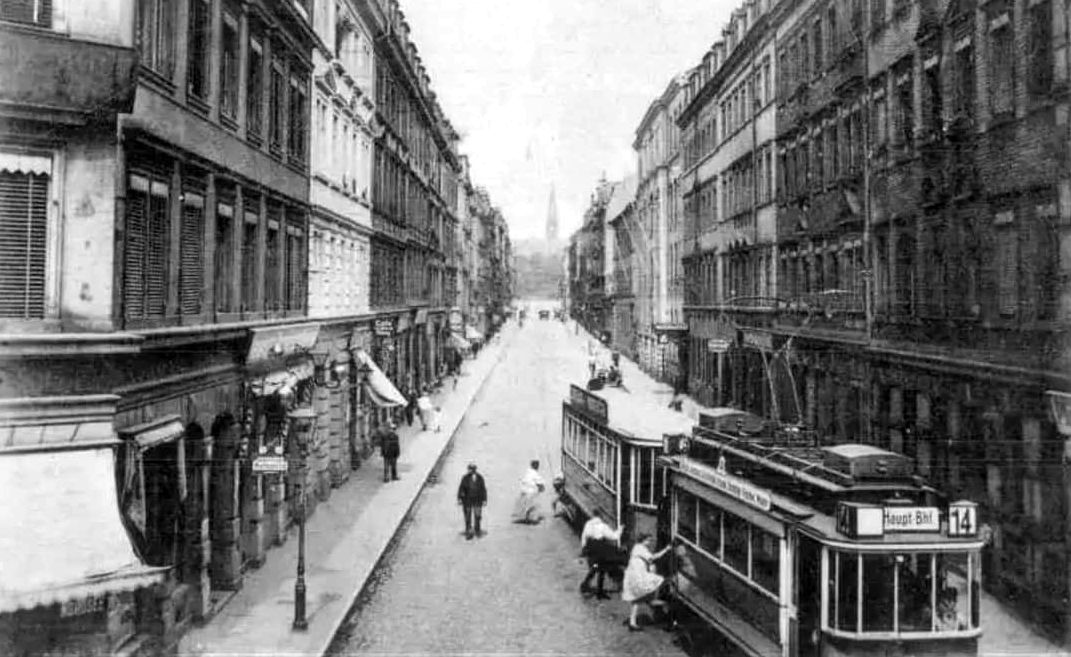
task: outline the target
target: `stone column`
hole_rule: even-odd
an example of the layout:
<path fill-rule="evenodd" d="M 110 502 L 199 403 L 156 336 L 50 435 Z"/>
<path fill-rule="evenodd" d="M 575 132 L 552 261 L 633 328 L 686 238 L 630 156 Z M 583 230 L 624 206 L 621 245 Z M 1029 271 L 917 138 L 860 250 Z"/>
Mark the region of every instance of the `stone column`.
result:
<path fill-rule="evenodd" d="M 330 494 L 331 482 L 330 466 L 331 458 L 331 446 L 335 441 L 334 428 L 332 420 L 332 390 L 318 386 L 314 400 L 314 409 L 317 415 L 317 429 L 316 438 L 310 452 L 310 493 L 315 492 L 311 497 L 319 501 L 326 500 Z"/>

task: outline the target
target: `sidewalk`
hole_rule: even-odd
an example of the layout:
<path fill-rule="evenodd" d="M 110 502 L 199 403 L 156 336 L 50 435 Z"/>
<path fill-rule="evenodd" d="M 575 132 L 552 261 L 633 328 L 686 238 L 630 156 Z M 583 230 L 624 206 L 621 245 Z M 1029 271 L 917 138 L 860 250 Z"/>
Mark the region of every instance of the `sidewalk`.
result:
<path fill-rule="evenodd" d="M 982 593 L 982 612 L 983 634 L 979 644 L 979 657 L 1032 657 L 1040 655 L 1057 655 L 1071 657 L 1071 653 L 1064 651 L 1035 630 L 1012 610 L 1004 605 L 986 591 Z M 641 370 L 637 364 L 622 355 L 620 361 L 625 387 L 633 393 L 654 395 L 668 403 L 672 396 L 672 386 L 657 381 Z M 574 335 L 572 327 L 567 323 L 568 334 L 576 340 L 578 352 L 578 380 L 586 380 L 587 370 L 586 348 L 589 340 L 599 343 L 598 339 L 582 328 Z M 697 420 L 699 410 L 706 408 L 687 395 L 682 395 L 682 410 L 690 419 Z M 609 349 L 603 346 L 603 350 L 609 353 Z"/>
<path fill-rule="evenodd" d="M 285 543 L 268 551 L 263 566 L 246 574 L 242 588 L 214 618 L 188 632 L 179 643 L 179 655 L 324 655 L 337 631 L 452 438 L 470 406 L 517 332 L 514 324 L 504 326 L 497 341 L 487 344 L 476 359 L 465 361 L 456 391 L 448 377 L 440 393 L 433 397 L 442 410 L 441 433 L 421 431 L 419 422 L 398 428 L 403 450 L 398 465 L 400 481 L 383 483 L 380 459 L 376 455 L 351 475 L 347 483 L 333 491 L 330 499 L 319 504 L 306 526 L 306 570 L 308 631 L 292 631 L 297 544 L 296 528 L 291 527 Z"/>

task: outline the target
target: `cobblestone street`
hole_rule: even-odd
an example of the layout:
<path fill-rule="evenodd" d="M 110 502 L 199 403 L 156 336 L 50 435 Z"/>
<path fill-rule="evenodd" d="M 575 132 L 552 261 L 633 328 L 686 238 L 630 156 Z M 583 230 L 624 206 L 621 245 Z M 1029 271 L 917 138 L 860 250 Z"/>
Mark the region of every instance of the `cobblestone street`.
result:
<path fill-rule="evenodd" d="M 672 634 L 650 625 L 641 633 L 629 633 L 622 624 L 628 609 L 615 592 L 611 600 L 583 599 L 576 589 L 586 569 L 580 558 L 577 534 L 560 517 L 536 526 L 510 524 L 509 515 L 527 460 L 538 458 L 548 485 L 558 467 L 560 405 L 570 383 L 582 380 L 587 362 L 580 349 L 582 341 L 560 322 L 529 320 L 460 426 L 451 451 L 444 458 L 439 477 L 424 490 L 392 551 L 385 557 L 351 617 L 344 624 L 331 653 L 340 655 L 488 653 L 492 654 L 683 655 L 672 641 Z M 471 459 L 476 461 L 488 484 L 489 502 L 484 515 L 485 537 L 466 542 L 461 512 L 456 502 L 457 484 Z M 541 502 L 549 513 L 550 490 Z"/>

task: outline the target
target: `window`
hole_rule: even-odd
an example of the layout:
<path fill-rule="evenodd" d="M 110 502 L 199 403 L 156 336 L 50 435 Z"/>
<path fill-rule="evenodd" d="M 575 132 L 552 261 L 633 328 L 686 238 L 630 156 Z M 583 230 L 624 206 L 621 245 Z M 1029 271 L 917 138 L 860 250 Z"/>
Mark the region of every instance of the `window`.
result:
<path fill-rule="evenodd" d="M 282 62 L 280 58 L 273 57 L 271 72 L 269 94 L 269 145 L 272 150 L 277 151 L 281 150 L 285 117 L 287 94 L 286 81 Z"/>
<path fill-rule="evenodd" d="M 262 42 L 251 35 L 249 43 L 247 74 L 247 101 L 246 105 L 247 119 L 247 132 L 252 136 L 260 137 L 263 127 L 262 111 L 263 97 L 263 73 L 264 59 Z"/>
<path fill-rule="evenodd" d="M 811 52 L 808 39 L 808 35 L 805 32 L 800 38 L 800 58 L 798 61 L 800 82 L 805 82 L 809 80 L 811 76 L 810 68 L 811 66 Z M 815 74 L 820 73 L 816 69 Z"/>
<path fill-rule="evenodd" d="M 885 145 L 887 140 L 888 133 L 886 127 L 887 111 L 885 93 L 884 88 L 878 88 L 873 92 L 871 126 L 871 139 L 873 144 L 878 147 Z"/>
<path fill-rule="evenodd" d="M 239 31 L 238 20 L 232 12 L 224 10 L 223 15 L 222 27 L 220 85 L 220 107 L 221 115 L 230 119 L 237 119 L 238 111 L 240 75 L 239 66 Z"/>
<path fill-rule="evenodd" d="M 765 590 L 779 596 L 780 588 L 780 541 L 777 536 L 753 526 L 751 532 L 752 565 L 752 580 Z"/>
<path fill-rule="evenodd" d="M 724 562 L 731 568 L 745 577 L 749 576 L 749 537 L 751 528 L 750 523 L 736 515 L 727 512 L 722 514 L 724 541 Z"/>
<path fill-rule="evenodd" d="M 190 0 L 188 55 L 187 88 L 188 93 L 200 100 L 207 100 L 209 79 L 208 72 L 208 58 L 211 29 L 210 6 L 208 0 Z"/>
<path fill-rule="evenodd" d="M 257 268 L 258 233 L 260 220 L 258 211 L 246 210 L 243 225 L 241 252 L 241 309 L 245 312 L 252 312 L 257 310 L 259 305 L 258 293 L 259 287 L 256 274 Z M 259 207 L 259 198 L 251 197 L 245 199 L 247 206 L 255 208 Z"/>
<path fill-rule="evenodd" d="M 695 496 L 678 489 L 676 491 L 677 498 L 676 511 L 677 532 L 680 537 L 693 542 L 697 541 L 697 532 L 698 500 Z"/>
<path fill-rule="evenodd" d="M 940 69 L 935 57 L 930 65 L 925 68 L 923 84 L 924 114 L 924 127 L 929 138 L 939 134 L 943 126 L 943 117 Z"/>
<path fill-rule="evenodd" d="M 306 159 L 306 145 L 308 134 L 307 107 L 307 78 L 298 71 L 291 75 L 290 82 L 288 140 L 288 154 L 291 161 L 305 163 Z M 343 148 L 345 148 L 349 139 L 344 139 Z"/>
<path fill-rule="evenodd" d="M 202 310 L 202 285 L 204 277 L 204 198 L 202 194 L 192 191 L 186 191 L 183 195 L 180 225 L 179 266 L 179 308 L 182 315 L 199 315 Z"/>
<path fill-rule="evenodd" d="M 167 300 L 170 244 L 170 220 L 169 216 L 170 186 L 162 177 L 151 177 L 147 175 L 131 174 L 128 180 L 126 215 L 123 288 L 124 316 L 128 319 L 159 319 L 165 317 Z"/>
<path fill-rule="evenodd" d="M 700 547 L 710 555 L 718 559 L 722 558 L 721 544 L 722 536 L 721 525 L 722 511 L 717 507 L 704 501 L 699 501 L 698 506 L 699 518 L 700 516 L 698 543 Z"/>
<path fill-rule="evenodd" d="M 849 632 L 858 632 L 859 574 L 859 555 L 850 553 L 830 552 L 831 563 L 830 570 L 834 575 L 831 582 L 832 589 L 830 598 L 833 602 L 835 611 L 830 616 L 830 623 L 837 629 Z"/>
<path fill-rule="evenodd" d="M 21 319 L 39 319 L 45 317 L 45 306 L 47 270 L 47 232 L 50 185 L 51 159 L 46 157 L 8 156 L 0 154 L 4 158 L 18 158 L 19 163 L 8 168 L 0 167 L 0 262 L 0 318 Z"/>
<path fill-rule="evenodd" d="M 1029 8 L 1027 21 L 1027 89 L 1030 100 L 1040 100 L 1048 97 L 1053 87 L 1053 41 L 1051 0 L 1045 0 Z"/>
<path fill-rule="evenodd" d="M 974 106 L 975 77 L 974 72 L 973 49 L 968 39 L 958 43 L 955 55 L 955 87 L 954 112 L 961 116 L 969 116 L 973 114 Z"/>
<path fill-rule="evenodd" d="M 268 205 L 268 217 L 265 247 L 265 269 L 264 274 L 265 296 L 265 309 L 269 311 L 277 311 L 282 309 L 282 300 L 280 296 L 280 285 L 283 273 L 282 251 L 283 245 L 280 233 L 282 226 L 283 212 L 280 206 L 273 203 Z"/>
<path fill-rule="evenodd" d="M 909 60 L 903 70 L 896 76 L 894 89 L 896 104 L 896 131 L 894 135 L 896 142 L 909 149 L 913 143 L 915 118 L 912 79 Z"/>
<path fill-rule="evenodd" d="M 886 6 L 886 0 L 871 0 L 871 30 L 879 30 L 885 22 Z"/>
<path fill-rule="evenodd" d="M 831 63 L 835 61 L 835 58 L 839 49 L 839 36 L 837 30 L 837 25 L 836 8 L 835 4 L 831 4 L 827 11 L 827 56 L 826 61 Z"/>
<path fill-rule="evenodd" d="M 235 270 L 234 253 L 236 234 L 235 212 L 232 196 L 221 189 L 219 202 L 217 202 L 215 252 L 215 278 L 214 283 L 216 310 L 220 312 L 232 312 L 236 309 L 232 289 L 232 282 Z"/>
<path fill-rule="evenodd" d="M 175 24 L 175 14 L 176 4 L 175 0 L 140 0 L 138 5 L 139 25 L 140 64 L 170 80 L 174 74 Z M 8 2 L 1 2 L 0 7 L 7 6 Z"/>
<path fill-rule="evenodd" d="M 814 71 L 819 75 L 823 69 L 823 58 L 824 54 L 822 46 L 822 25 L 820 19 L 814 23 L 812 30 L 814 47 Z"/>
<path fill-rule="evenodd" d="M 52 0 L 0 0 L 0 20 L 34 25 L 39 27 L 50 28 L 52 21 Z"/>
<path fill-rule="evenodd" d="M 989 94 L 990 112 L 995 116 L 1012 113 L 1014 109 L 1014 74 L 1015 64 L 1013 36 L 1008 13 L 1004 13 L 997 19 L 992 22 L 989 37 L 990 48 L 989 65 Z"/>
<path fill-rule="evenodd" d="M 303 220 L 300 213 L 295 212 L 288 218 L 286 241 L 286 267 L 285 274 L 286 308 L 290 310 L 302 310 L 305 306 L 305 293 L 306 289 L 305 280 L 305 257 Z"/>
<path fill-rule="evenodd" d="M 998 311 L 1003 315 L 1014 315 L 1018 308 L 1019 299 L 1018 288 L 1018 275 L 1019 253 L 1016 225 L 1013 210 L 996 213 L 995 222 L 998 236 L 996 243 L 997 253 L 997 273 Z"/>

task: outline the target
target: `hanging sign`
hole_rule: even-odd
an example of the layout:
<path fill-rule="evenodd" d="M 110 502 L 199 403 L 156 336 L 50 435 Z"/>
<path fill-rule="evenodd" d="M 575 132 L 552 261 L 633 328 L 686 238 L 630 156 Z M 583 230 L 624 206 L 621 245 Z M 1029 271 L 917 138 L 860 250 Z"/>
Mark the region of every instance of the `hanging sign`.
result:
<path fill-rule="evenodd" d="M 729 340 L 713 338 L 715 339 L 707 339 L 707 351 L 710 353 L 722 354 L 727 352 L 730 346 L 730 342 Z"/>
<path fill-rule="evenodd" d="M 285 457 L 281 456 L 265 456 L 257 456 L 252 463 L 252 470 L 256 473 L 283 473 L 287 471 L 287 462 Z"/>
<path fill-rule="evenodd" d="M 389 318 L 387 319 L 377 319 L 374 323 L 374 334 L 378 337 L 389 337 L 394 335 L 394 320 Z"/>

